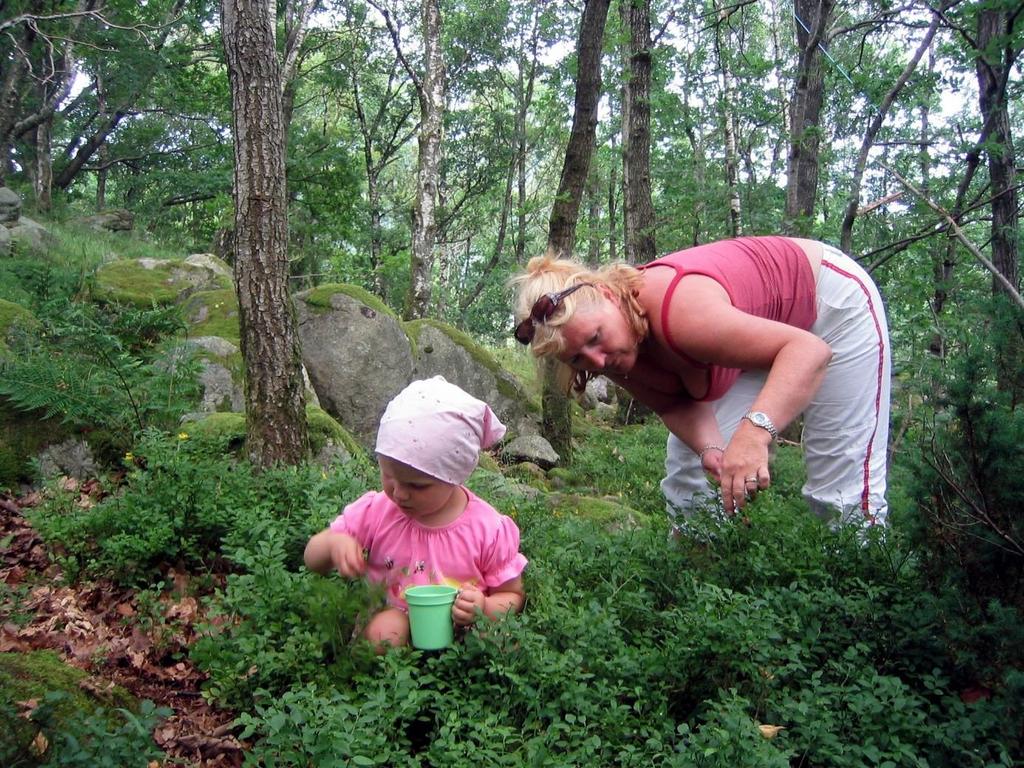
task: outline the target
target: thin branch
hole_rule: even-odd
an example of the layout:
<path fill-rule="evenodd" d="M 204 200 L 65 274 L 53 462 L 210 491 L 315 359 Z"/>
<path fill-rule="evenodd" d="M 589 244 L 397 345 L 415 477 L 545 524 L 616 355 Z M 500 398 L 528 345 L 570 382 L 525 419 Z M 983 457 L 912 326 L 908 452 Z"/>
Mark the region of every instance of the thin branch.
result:
<path fill-rule="evenodd" d="M 877 159 L 875 163 L 891 174 L 911 192 L 929 207 L 945 219 L 956 237 L 979 262 L 988 269 L 999 283 L 1004 287 L 1008 294 L 1020 308 L 1024 310 L 1024 299 L 1016 288 L 974 244 L 969 240 L 952 215 L 943 208 L 931 200 L 897 172 Z"/>

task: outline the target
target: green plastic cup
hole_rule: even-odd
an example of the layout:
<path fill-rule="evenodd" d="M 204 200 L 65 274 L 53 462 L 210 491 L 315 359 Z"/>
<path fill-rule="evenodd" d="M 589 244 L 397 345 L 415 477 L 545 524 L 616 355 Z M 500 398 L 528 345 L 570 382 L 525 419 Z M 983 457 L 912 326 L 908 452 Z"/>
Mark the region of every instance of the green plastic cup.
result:
<path fill-rule="evenodd" d="M 412 645 L 416 648 L 424 650 L 434 650 L 449 647 L 453 642 L 454 636 L 451 609 L 458 591 L 455 587 L 444 585 L 420 585 L 407 588 L 403 594 L 408 605 Z"/>

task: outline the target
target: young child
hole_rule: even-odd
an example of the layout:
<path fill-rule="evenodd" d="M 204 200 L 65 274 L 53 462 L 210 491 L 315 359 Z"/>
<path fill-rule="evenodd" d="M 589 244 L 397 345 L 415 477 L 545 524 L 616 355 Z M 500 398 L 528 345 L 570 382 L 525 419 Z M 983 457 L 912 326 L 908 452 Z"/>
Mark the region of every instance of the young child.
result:
<path fill-rule="evenodd" d="M 412 382 L 388 404 L 378 430 L 376 448 L 383 491 L 370 491 L 344 509 L 328 528 L 310 538 L 303 557 L 308 569 L 324 575 L 334 569 L 347 579 L 363 576 L 386 587 L 388 606 L 372 618 L 364 634 L 378 649 L 408 644 L 410 635 L 405 588 L 422 584 L 448 584 L 460 588 L 451 612 L 455 626 L 468 626 L 475 620 L 477 608 L 491 618 L 522 609 L 525 599 L 521 575 L 528 561 L 519 551 L 519 531 L 516 524 L 462 485 L 476 467 L 480 450 L 491 446 L 504 435 L 506 429 L 487 405 L 439 376 Z"/>

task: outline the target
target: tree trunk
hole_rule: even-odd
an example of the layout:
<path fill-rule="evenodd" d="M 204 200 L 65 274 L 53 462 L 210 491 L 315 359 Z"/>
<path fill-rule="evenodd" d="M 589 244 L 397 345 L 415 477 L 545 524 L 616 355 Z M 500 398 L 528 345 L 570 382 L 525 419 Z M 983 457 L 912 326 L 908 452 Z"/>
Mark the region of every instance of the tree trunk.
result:
<path fill-rule="evenodd" d="M 618 260 L 618 216 L 617 195 L 619 184 L 617 171 L 618 165 L 612 162 L 609 171 L 607 211 L 608 221 L 608 257 L 610 263 Z M 616 144 L 615 136 L 611 135 L 610 141 L 613 157 L 615 153 Z"/>
<path fill-rule="evenodd" d="M 47 212 L 51 210 L 52 204 L 52 162 L 51 139 L 52 117 L 38 124 L 35 130 L 35 172 L 33 176 L 35 199 L 38 210 Z"/>
<path fill-rule="evenodd" d="M 300 352 L 294 313 L 288 291 L 287 224 L 285 160 L 285 131 L 283 122 L 281 70 L 276 50 L 274 6 L 266 0 L 221 0 L 222 33 L 231 91 L 234 138 L 235 256 L 234 274 L 239 303 L 241 347 L 246 373 L 247 451 L 252 462 L 263 468 L 279 463 L 296 464 L 308 455 L 308 442 Z"/>
<path fill-rule="evenodd" d="M 417 177 L 417 187 L 410 266 L 410 290 L 404 313 L 405 320 L 424 318 L 428 313 L 431 299 L 435 241 L 436 237 L 436 209 L 439 180 L 443 119 L 445 103 L 445 71 L 441 41 L 441 14 L 438 0 L 422 0 L 422 25 L 425 49 L 423 81 L 419 93 L 421 116 Z"/>
<path fill-rule="evenodd" d="M 558 188 L 549 223 L 548 246 L 557 253 L 569 255 L 574 251 L 575 233 L 582 196 L 596 142 L 597 108 L 601 93 L 601 60 L 603 36 L 610 0 L 586 0 L 577 45 L 577 75 L 573 120 Z"/>
<path fill-rule="evenodd" d="M 834 6 L 834 0 L 795 0 L 794 9 L 799 60 L 790 107 L 791 138 L 787 166 L 787 188 L 784 230 L 787 234 L 805 236 L 810 234 L 819 174 L 820 120 L 824 97 L 824 74 L 819 46 L 825 42 L 825 34 Z"/>
<path fill-rule="evenodd" d="M 715 25 L 715 52 L 721 86 L 721 94 L 719 100 L 725 151 L 725 179 L 729 202 L 727 225 L 727 231 L 732 238 L 742 235 L 742 210 L 738 184 L 738 155 L 736 137 L 736 121 L 732 77 L 729 69 L 730 65 L 723 52 L 723 26 L 727 26 L 729 11 L 717 9 L 718 21 Z"/>
<path fill-rule="evenodd" d="M 570 256 L 574 249 L 576 228 L 581 200 L 596 142 L 597 108 L 601 92 L 601 57 L 603 36 L 610 0 L 586 0 L 577 45 L 577 77 L 573 120 L 559 184 L 549 223 L 548 249 L 559 254 Z M 543 435 L 559 455 L 564 465 L 572 462 L 570 402 L 555 380 L 555 363 L 549 359 L 543 365 L 542 408 L 542 423 Z"/>
<path fill-rule="evenodd" d="M 992 262 L 1009 283 L 1019 290 L 1020 285 L 1018 239 L 1018 198 L 1015 178 L 1015 155 L 1007 99 L 1006 83 L 1014 64 L 1016 53 L 1012 35 L 1014 22 L 1020 17 L 999 9 L 987 9 L 978 11 L 977 57 L 975 61 L 979 87 L 979 99 L 982 118 L 990 128 L 989 139 L 986 145 L 992 200 L 992 219 L 991 236 Z M 1005 293 L 1006 289 L 1000 282 L 993 279 L 993 293 Z"/>
<path fill-rule="evenodd" d="M 622 128 L 623 164 L 624 246 L 626 262 L 640 264 L 653 260 L 655 255 L 654 214 L 651 187 L 650 154 L 650 93 L 652 60 L 651 55 L 650 0 L 620 0 L 624 26 L 630 30 L 627 67 L 628 77 L 624 88 Z"/>

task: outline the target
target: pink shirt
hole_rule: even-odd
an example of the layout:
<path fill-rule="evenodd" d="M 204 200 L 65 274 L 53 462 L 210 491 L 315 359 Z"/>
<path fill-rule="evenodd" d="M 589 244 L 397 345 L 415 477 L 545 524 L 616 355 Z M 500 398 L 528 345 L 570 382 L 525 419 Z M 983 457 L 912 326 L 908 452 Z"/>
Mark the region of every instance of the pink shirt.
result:
<path fill-rule="evenodd" d="M 521 574 L 528 561 L 519 551 L 520 535 L 515 522 L 463 487 L 469 499 L 466 508 L 456 520 L 443 527 L 427 527 L 406 516 L 383 492 L 371 491 L 349 505 L 330 525 L 330 530 L 351 535 L 368 551 L 367 576 L 370 581 L 386 585 L 389 605 L 405 610 L 404 590 L 409 586 L 425 584 L 448 584 L 458 587 L 467 582 L 476 585 L 485 593 Z"/>
<path fill-rule="evenodd" d="M 808 330 L 816 320 L 816 289 L 813 272 L 806 254 L 793 240 L 785 237 L 767 236 L 740 238 L 711 243 L 676 252 L 644 265 L 640 269 L 664 265 L 674 269 L 676 274 L 666 291 L 662 305 L 661 328 L 671 349 L 695 367 L 708 370 L 708 390 L 699 401 L 711 401 L 721 398 L 735 382 L 741 370 L 695 361 L 680 348 L 670 335 L 668 321 L 671 297 L 679 281 L 686 275 L 698 274 L 712 278 L 725 289 L 733 306 L 749 314 Z"/>

